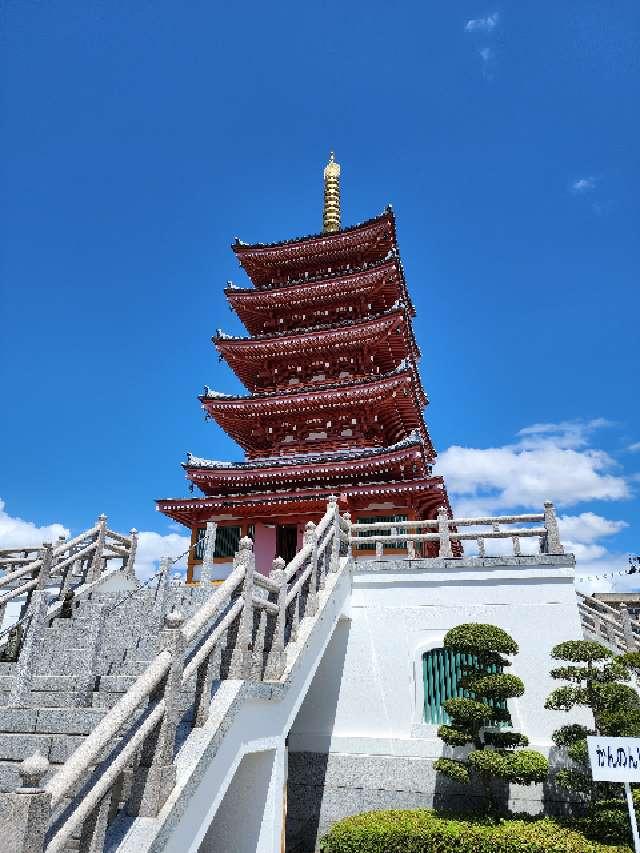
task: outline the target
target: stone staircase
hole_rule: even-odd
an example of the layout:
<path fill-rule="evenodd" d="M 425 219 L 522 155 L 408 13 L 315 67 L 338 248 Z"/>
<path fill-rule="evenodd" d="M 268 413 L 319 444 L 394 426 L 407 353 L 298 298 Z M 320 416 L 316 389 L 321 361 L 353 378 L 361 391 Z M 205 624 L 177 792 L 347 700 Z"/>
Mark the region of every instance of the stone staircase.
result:
<path fill-rule="evenodd" d="M 19 763 L 37 751 L 49 761 L 50 768 L 45 778 L 50 778 L 105 715 L 127 691 L 157 653 L 159 636 L 166 612 L 176 606 L 188 617 L 202 604 L 204 590 L 189 587 L 168 588 L 163 601 L 159 602 L 159 588 L 142 588 L 129 596 L 118 593 L 95 594 L 74 603 L 70 618 L 55 617 L 45 630 L 34 664 L 34 672 L 27 701 L 19 708 L 7 707 L 14 684 L 16 663 L 0 661 L 0 792 L 11 791 L 20 786 Z"/>

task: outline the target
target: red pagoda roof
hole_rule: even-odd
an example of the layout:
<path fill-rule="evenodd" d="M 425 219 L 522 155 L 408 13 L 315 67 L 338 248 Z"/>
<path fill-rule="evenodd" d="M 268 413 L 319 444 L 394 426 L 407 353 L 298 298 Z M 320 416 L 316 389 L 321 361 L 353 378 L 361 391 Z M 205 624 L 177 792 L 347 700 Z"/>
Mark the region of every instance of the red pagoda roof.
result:
<path fill-rule="evenodd" d="M 430 474 L 430 469 L 425 460 L 422 439 L 415 433 L 408 438 L 390 447 L 376 448 L 353 448 L 332 453 L 310 454 L 294 457 L 279 457 L 232 464 L 200 459 L 189 455 L 188 460 L 184 465 L 189 479 L 208 495 L 219 495 L 238 494 L 258 488 L 281 489 L 285 487 L 297 491 L 301 487 L 319 487 L 340 489 L 347 485 L 375 482 L 400 481 Z"/>
<path fill-rule="evenodd" d="M 323 272 L 332 272 L 382 260 L 396 245 L 395 219 L 389 207 L 383 214 L 366 222 L 334 232 L 308 236 L 269 244 L 245 244 L 238 241 L 231 246 L 241 264 L 256 287 L 282 283 L 296 279 L 301 274 L 316 275 Z"/>
<path fill-rule="evenodd" d="M 330 488 L 315 488 L 291 493 L 274 491 L 256 492 L 246 495 L 222 496 L 189 499 L 181 498 L 157 499 L 156 505 L 157 510 L 188 527 L 193 527 L 204 521 L 221 514 L 238 518 L 275 518 L 290 515 L 300 515 L 306 518 L 313 514 L 324 515 L 328 498 L 336 492 Z M 405 507 L 408 500 L 420 511 L 425 513 L 442 505 L 449 505 L 441 476 L 421 479 L 369 485 L 346 486 L 340 489 L 340 500 L 348 500 L 351 508 L 366 508 L 373 499 L 380 502 L 398 502 L 398 507 Z"/>
<path fill-rule="evenodd" d="M 249 457 L 272 455 L 274 447 L 284 454 L 311 450 L 334 450 L 341 446 L 380 446 L 398 441 L 415 429 L 420 431 L 431 457 L 435 455 L 422 416 L 424 402 L 418 375 L 413 365 L 405 366 L 391 374 L 371 379 L 342 382 L 334 386 L 246 396 L 229 396 L 209 391 L 199 398 L 206 410 L 227 433 L 242 446 Z M 333 427 L 330 436 L 326 431 L 328 417 Z"/>
<path fill-rule="evenodd" d="M 385 375 L 396 369 L 402 360 L 408 358 L 415 360 L 420 355 L 405 308 L 401 305 L 384 314 L 357 321 L 347 321 L 329 326 L 318 326 L 302 333 L 282 333 L 245 338 L 224 336 L 221 332 L 212 339 L 219 353 L 249 390 L 255 391 L 284 386 L 293 378 L 296 385 L 309 384 L 309 375 L 318 371 L 313 366 L 313 359 L 321 355 L 333 366 L 333 378 L 337 380 L 341 365 L 352 379 L 355 375 L 370 376 L 373 368 Z M 301 364 L 307 366 L 307 373 L 296 373 Z M 363 360 L 365 347 L 367 354 L 366 365 Z M 351 361 L 340 362 L 349 356 Z"/>
<path fill-rule="evenodd" d="M 341 319 L 350 306 L 375 314 L 390 309 L 399 299 L 405 303 L 411 316 L 415 316 L 415 311 L 408 294 L 401 263 L 396 256 L 347 273 L 337 273 L 285 283 L 277 287 L 261 289 L 238 287 L 230 284 L 224 291 L 231 306 L 251 335 L 258 335 L 267 329 L 288 330 L 307 327 L 315 322 L 325 320 L 329 322 Z"/>

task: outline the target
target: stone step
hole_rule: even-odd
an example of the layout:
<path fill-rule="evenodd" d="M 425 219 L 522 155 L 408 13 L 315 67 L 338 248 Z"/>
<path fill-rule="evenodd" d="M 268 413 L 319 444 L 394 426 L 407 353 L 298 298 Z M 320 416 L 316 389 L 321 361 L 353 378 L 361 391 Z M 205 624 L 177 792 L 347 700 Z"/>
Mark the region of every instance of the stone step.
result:
<path fill-rule="evenodd" d="M 0 714 L 0 730 L 4 733 L 29 733 L 81 735 L 89 734 L 106 713 L 104 709 L 83 708 L 3 708 Z"/>
<path fill-rule="evenodd" d="M 18 761 L 23 760 L 38 751 L 53 763 L 62 763 L 71 755 L 85 738 L 79 735 L 25 734 L 18 733 L 8 734 L 0 734 L 0 761 Z"/>

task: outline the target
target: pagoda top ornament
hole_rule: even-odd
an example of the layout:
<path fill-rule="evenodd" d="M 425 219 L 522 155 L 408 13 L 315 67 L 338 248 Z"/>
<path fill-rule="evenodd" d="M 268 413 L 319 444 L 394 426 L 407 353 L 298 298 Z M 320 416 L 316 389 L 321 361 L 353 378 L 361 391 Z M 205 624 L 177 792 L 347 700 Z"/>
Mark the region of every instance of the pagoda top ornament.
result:
<path fill-rule="evenodd" d="M 323 233 L 331 233 L 339 231 L 341 227 L 340 192 L 340 164 L 335 161 L 335 155 L 333 151 L 330 151 L 329 160 L 324 169 L 324 196 L 323 219 Z"/>

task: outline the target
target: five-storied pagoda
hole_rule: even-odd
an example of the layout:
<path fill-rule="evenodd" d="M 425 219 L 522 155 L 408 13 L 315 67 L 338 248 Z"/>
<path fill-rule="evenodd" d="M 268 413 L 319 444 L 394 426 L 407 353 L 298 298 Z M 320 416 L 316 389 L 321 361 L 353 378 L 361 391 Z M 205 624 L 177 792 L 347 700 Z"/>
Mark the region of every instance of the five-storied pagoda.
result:
<path fill-rule="evenodd" d="M 377 217 L 351 227 L 341 228 L 340 199 L 340 167 L 332 154 L 324 172 L 323 233 L 276 243 L 249 245 L 237 240 L 232 248 L 253 286 L 227 285 L 225 296 L 248 330 L 249 337 L 232 337 L 219 330 L 212 342 L 250 393 L 233 397 L 207 388 L 199 399 L 205 411 L 245 450 L 246 459 L 238 463 L 215 461 L 189 455 L 184 466 L 187 478 L 205 495 L 201 498 L 157 500 L 157 509 L 192 530 L 192 544 L 201 540 L 207 521 L 217 522 L 215 560 L 218 577 L 226 577 L 241 536 L 253 537 L 258 570 L 268 573 L 275 555 L 289 560 L 301 545 L 304 523 L 321 519 L 330 495 L 338 496 L 341 508 L 365 523 L 435 518 L 439 507 L 450 508 L 442 478 L 432 475 L 431 466 L 435 453 L 422 413 L 427 401 L 417 367 L 420 354 L 412 328 L 413 307 L 407 289 L 398 250 L 394 215 L 390 207 Z M 194 548 L 188 567 L 188 581 L 198 579 L 201 548 Z"/>

